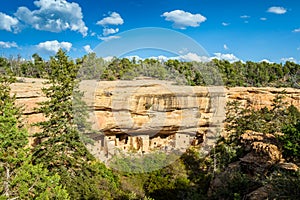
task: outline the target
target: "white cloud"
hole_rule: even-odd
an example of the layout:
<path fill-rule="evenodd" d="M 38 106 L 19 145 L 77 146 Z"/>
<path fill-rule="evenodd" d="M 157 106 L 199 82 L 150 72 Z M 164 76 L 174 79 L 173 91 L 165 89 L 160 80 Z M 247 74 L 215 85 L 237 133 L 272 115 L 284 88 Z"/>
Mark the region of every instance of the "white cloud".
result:
<path fill-rule="evenodd" d="M 267 59 L 264 59 L 259 62 L 264 62 L 272 64 L 273 63 L 275 62 L 271 62 L 271 61 Z"/>
<path fill-rule="evenodd" d="M 266 21 L 268 19 L 264 17 L 261 17 L 260 20 L 262 21 Z"/>
<path fill-rule="evenodd" d="M 141 57 L 137 55 L 132 55 L 134 56 L 128 56 L 124 57 L 132 61 L 134 58 L 136 61 L 143 60 L 143 58 L 141 58 Z"/>
<path fill-rule="evenodd" d="M 112 56 L 106 56 L 108 57 L 103 57 L 103 60 L 107 62 L 110 62 L 116 57 Z"/>
<path fill-rule="evenodd" d="M 41 30 L 53 32 L 60 32 L 68 29 L 74 31 L 80 32 L 84 36 L 88 35 L 87 34 L 88 29 L 85 25 L 81 8 L 78 4 L 74 2 L 70 3 L 65 0 L 40 0 L 38 1 L 34 1 L 34 5 L 40 9 L 31 11 L 26 7 L 19 7 L 15 15 L 18 19 L 28 25 L 29 25 L 38 30 Z"/>
<path fill-rule="evenodd" d="M 180 56 L 179 59 L 182 60 L 182 59 L 186 61 L 190 61 L 203 62 L 209 62 L 210 60 L 210 58 L 206 56 L 199 56 L 198 54 L 194 53 L 190 53 L 192 52 L 188 53 L 185 55 Z"/>
<path fill-rule="evenodd" d="M 0 41 L 0 48 L 8 48 L 6 49 L 11 48 L 18 48 L 18 44 L 17 46 L 16 42 L 8 42 Z"/>
<path fill-rule="evenodd" d="M 187 29 L 185 28 L 189 26 L 192 27 L 196 27 L 200 26 L 201 23 L 206 21 L 206 17 L 205 17 L 200 14 L 192 14 L 188 12 L 186 12 L 182 10 L 174 10 L 174 11 L 162 13 L 164 14 L 161 16 L 165 17 L 165 20 L 173 22 L 173 26 L 174 28 L 183 29 Z"/>
<path fill-rule="evenodd" d="M 94 51 L 92 50 L 90 45 L 86 45 L 83 47 L 87 54 L 88 53 L 92 53 Z"/>
<path fill-rule="evenodd" d="M 173 60 L 177 59 L 175 60 L 180 60 L 180 57 L 167 57 L 163 55 L 158 55 L 160 56 L 155 56 L 149 57 L 147 58 L 161 61 L 165 61 L 173 59 L 171 60 Z"/>
<path fill-rule="evenodd" d="M 270 7 L 267 11 L 267 12 L 277 14 L 284 14 L 288 11 L 283 7 L 279 7 L 273 6 L 274 7 Z"/>
<path fill-rule="evenodd" d="M 190 62 L 190 61 L 203 62 L 207 62 L 211 61 L 211 58 L 207 56 L 199 56 L 199 55 L 195 53 L 189 52 L 189 53 L 182 55 L 171 57 L 167 57 L 163 55 L 157 56 L 153 56 L 148 58 L 151 59 L 153 59 L 162 61 L 166 61 L 171 59 L 174 60 L 178 60 Z"/>
<path fill-rule="evenodd" d="M 120 14 L 116 12 L 113 12 L 109 15 L 111 16 L 106 17 L 101 20 L 97 22 L 97 25 L 105 26 L 108 25 L 121 25 L 125 22 L 124 21 L 120 15 Z"/>
<path fill-rule="evenodd" d="M 119 36 L 109 36 L 107 37 L 98 37 L 98 39 L 105 41 L 109 41 L 114 39 L 118 39 L 121 37 Z"/>
<path fill-rule="evenodd" d="M 104 28 L 103 31 L 103 36 L 106 36 L 117 33 L 118 31 L 119 33 L 119 28 L 114 29 L 112 28 Z"/>
<path fill-rule="evenodd" d="M 296 33 L 300 32 L 300 28 L 296 29 L 295 29 L 292 31 Z"/>
<path fill-rule="evenodd" d="M 97 34 L 95 32 L 91 32 L 90 35 L 91 36 L 95 36 Z"/>
<path fill-rule="evenodd" d="M 204 62 L 209 62 L 213 59 L 226 60 L 230 62 L 243 61 L 237 58 L 235 55 L 231 54 L 225 54 L 217 53 L 213 54 L 216 55 L 211 57 L 207 56 L 201 56 L 195 53 L 189 52 L 189 53 L 182 55 L 171 57 L 167 57 L 163 55 L 157 56 L 148 57 L 146 58 L 153 59 L 162 61 L 166 61 L 171 59 L 173 60 L 177 60 L 191 62 L 189 61 Z M 137 60 L 141 60 L 145 59 L 138 56 L 128 56 L 128 57 L 126 58 L 131 59 L 134 57 L 138 58 L 137 59 Z"/>
<path fill-rule="evenodd" d="M 251 17 L 247 15 L 243 15 L 241 16 L 240 17 L 240 18 L 245 19 L 249 18 Z"/>
<path fill-rule="evenodd" d="M 215 56 L 213 57 L 211 57 L 211 59 L 215 58 L 221 60 L 226 60 L 230 62 L 235 62 L 241 60 L 239 59 L 233 54 L 226 54 L 218 53 L 214 53 Z"/>
<path fill-rule="evenodd" d="M 229 49 L 227 45 L 225 44 L 224 43 L 223 47 L 226 51 L 227 50 Z"/>
<path fill-rule="evenodd" d="M 11 32 L 14 30 L 15 33 L 17 30 L 17 26 L 19 22 L 18 19 L 12 17 L 1 12 L 0 13 L 0 30 L 5 30 Z"/>
<path fill-rule="evenodd" d="M 230 24 L 231 23 L 222 22 L 222 25 L 225 26 L 229 26 Z"/>
<path fill-rule="evenodd" d="M 72 44 L 68 42 L 59 42 L 56 40 L 52 40 L 54 41 L 48 41 L 40 43 L 37 45 L 35 46 L 40 50 L 45 51 L 51 53 L 55 53 L 61 48 L 67 50 L 65 51 L 70 51 L 70 50 L 72 46 Z"/>
<path fill-rule="evenodd" d="M 188 62 L 192 61 L 201 62 L 208 62 L 212 59 L 207 56 L 199 56 L 198 54 L 190 52 L 189 52 L 186 54 L 177 56 L 169 57 L 163 55 L 147 57 L 145 58 L 141 58 L 141 57 L 137 55 L 131 56 L 129 56 L 125 57 L 131 60 L 132 60 L 134 56 L 136 59 L 137 60 L 142 60 L 146 59 L 146 58 L 151 59 L 162 61 L 173 60 L 188 61 Z"/>
<path fill-rule="evenodd" d="M 214 59 L 222 60 L 226 60 L 230 62 L 234 62 L 239 61 L 244 62 L 235 56 L 236 55 L 230 54 L 214 53 L 214 56 L 208 57 L 210 56 L 201 56 L 195 53 L 189 52 L 187 54 L 170 57 L 164 56 L 165 55 L 147 57 L 145 58 L 141 58 L 141 57 L 137 55 L 133 56 L 127 56 L 126 58 L 130 59 L 131 60 L 134 58 L 132 57 L 136 57 L 136 60 L 143 60 L 147 58 L 149 59 L 153 59 L 161 61 L 166 61 L 171 59 L 174 60 L 186 61 L 187 62 L 193 61 L 200 62 L 209 62 Z M 266 59 L 265 61 L 267 61 Z"/>
<path fill-rule="evenodd" d="M 297 60 L 295 58 L 291 57 L 287 58 L 281 58 L 280 60 L 284 62 L 290 61 L 291 62 L 297 63 Z"/>

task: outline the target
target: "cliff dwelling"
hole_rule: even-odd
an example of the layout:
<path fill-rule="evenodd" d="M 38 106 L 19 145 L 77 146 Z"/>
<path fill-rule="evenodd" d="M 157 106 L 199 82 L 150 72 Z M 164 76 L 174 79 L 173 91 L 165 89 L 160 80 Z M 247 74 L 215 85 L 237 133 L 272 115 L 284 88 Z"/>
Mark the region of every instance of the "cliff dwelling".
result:
<path fill-rule="evenodd" d="M 167 153 L 174 151 L 180 151 L 184 152 L 191 144 L 195 146 L 201 144 L 201 141 L 203 141 L 203 134 L 201 137 L 200 135 L 196 136 L 185 133 L 174 133 L 169 135 L 167 134 L 158 134 L 150 138 L 149 135 L 130 135 L 126 134 L 108 135 L 96 135 L 93 139 L 95 144 L 87 144 L 87 147 L 92 154 L 101 159 L 109 158 L 121 151 L 123 152 L 147 153 L 154 151 L 162 151 Z"/>
<path fill-rule="evenodd" d="M 88 149 L 97 157 L 102 160 L 106 160 L 121 152 L 145 154 L 155 151 L 160 151 L 168 153 L 176 151 L 183 152 L 192 145 L 197 146 L 202 145 L 207 137 L 204 137 L 208 131 L 216 135 L 218 127 L 220 129 L 224 116 L 225 95 L 223 91 L 209 91 L 203 87 L 201 91 L 193 91 L 193 87 L 186 87 L 171 85 L 166 85 L 160 84 L 156 79 L 155 84 L 149 82 L 137 81 L 133 87 L 131 82 L 120 82 L 125 85 L 120 85 L 113 87 L 111 85 L 101 85 L 101 89 L 95 91 L 95 96 L 94 113 L 99 127 L 97 127 L 101 134 L 93 137 L 94 144 L 87 144 Z"/>

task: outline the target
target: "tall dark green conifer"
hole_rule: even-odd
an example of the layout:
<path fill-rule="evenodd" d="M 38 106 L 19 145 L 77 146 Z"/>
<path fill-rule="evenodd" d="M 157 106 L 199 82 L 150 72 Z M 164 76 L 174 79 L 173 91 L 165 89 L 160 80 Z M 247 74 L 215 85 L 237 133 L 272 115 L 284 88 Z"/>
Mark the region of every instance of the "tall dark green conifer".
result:
<path fill-rule="evenodd" d="M 0 199 L 50 199 L 54 198 L 59 199 L 68 199 L 68 194 L 59 184 L 60 177 L 56 174 L 52 176 L 49 176 L 48 171 L 41 165 L 32 165 L 29 150 L 26 146 L 28 143 L 28 136 L 26 130 L 21 126 L 22 122 L 20 119 L 21 109 L 15 105 L 15 96 L 11 97 L 10 94 L 10 84 L 16 80 L 8 76 L 2 75 L 0 74 L 0 148 Z"/>
<path fill-rule="evenodd" d="M 75 123 L 74 115 L 79 114 L 74 112 L 73 102 L 73 93 L 77 91 L 78 86 L 78 82 L 76 79 L 79 66 L 71 60 L 70 61 L 64 50 L 59 50 L 55 56 L 50 58 L 49 65 L 50 70 L 48 76 L 47 86 L 42 90 L 49 99 L 41 104 L 39 111 L 43 113 L 47 119 L 47 120 L 38 124 L 42 130 L 40 133 L 36 134 L 36 138 L 42 142 L 35 147 L 34 156 L 38 163 L 44 163 L 50 171 L 54 171 L 74 173 L 87 163 L 86 162 L 92 158 L 86 149 L 84 145 L 80 140 L 80 134 L 76 124 Z M 78 102 L 81 99 L 76 95 Z"/>
<path fill-rule="evenodd" d="M 42 163 L 53 173 L 57 172 L 62 177 L 61 182 L 66 188 L 72 199 L 110 199 L 117 194 L 117 182 L 114 175 L 102 164 L 96 161 L 93 157 L 87 150 L 85 146 L 80 140 L 80 136 L 87 126 L 86 119 L 86 113 L 85 104 L 81 99 L 82 95 L 78 89 L 77 73 L 80 67 L 80 62 L 76 63 L 69 59 L 64 50 L 59 50 L 55 56 L 50 58 L 48 76 L 48 80 L 43 91 L 48 100 L 40 104 L 39 112 L 45 114 L 46 121 L 36 124 L 41 128 L 41 132 L 35 135 L 36 139 L 41 142 L 35 146 L 33 156 L 36 163 Z"/>

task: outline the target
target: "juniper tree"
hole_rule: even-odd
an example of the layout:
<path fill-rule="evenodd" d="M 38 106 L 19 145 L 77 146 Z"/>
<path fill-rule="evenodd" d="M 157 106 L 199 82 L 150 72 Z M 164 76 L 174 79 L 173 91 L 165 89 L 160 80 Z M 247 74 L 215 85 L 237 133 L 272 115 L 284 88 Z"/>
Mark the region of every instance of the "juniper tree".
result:
<path fill-rule="evenodd" d="M 26 147 L 28 143 L 28 135 L 26 129 L 22 127 L 21 114 L 21 108 L 15 105 L 15 96 L 10 96 L 10 84 L 16 80 L 14 78 L 0 74 L 0 151 L 0 199 L 48 199 L 52 198 L 61 199 L 68 199 L 68 194 L 59 184 L 60 177 L 57 174 L 50 176 L 47 170 L 41 165 L 32 165 L 31 161 L 31 157 L 29 153 L 29 149 Z"/>

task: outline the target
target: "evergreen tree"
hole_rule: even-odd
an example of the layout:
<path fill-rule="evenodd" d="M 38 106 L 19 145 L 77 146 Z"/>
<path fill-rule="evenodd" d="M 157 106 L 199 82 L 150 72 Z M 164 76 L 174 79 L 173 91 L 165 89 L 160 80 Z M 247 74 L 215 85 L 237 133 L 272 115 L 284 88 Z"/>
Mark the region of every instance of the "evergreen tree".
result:
<path fill-rule="evenodd" d="M 297 164 L 300 160 L 300 119 L 297 120 L 299 120 L 297 124 L 295 124 L 297 125 L 291 124 L 284 126 L 282 130 L 284 134 L 280 136 L 279 135 L 279 140 L 281 143 L 282 144 L 283 154 L 286 159 L 293 162 L 297 162 Z"/>
<path fill-rule="evenodd" d="M 34 156 L 38 163 L 44 163 L 50 171 L 56 170 L 60 172 L 66 170 L 73 173 L 81 167 L 87 161 L 91 159 L 91 158 L 84 145 L 80 140 L 80 134 L 75 123 L 73 108 L 73 88 L 75 93 L 79 83 L 76 80 L 77 73 L 79 69 L 79 66 L 69 59 L 64 51 L 59 50 L 55 56 L 56 57 L 51 57 L 49 65 L 50 69 L 48 76 L 48 80 L 45 84 L 49 85 L 42 89 L 46 96 L 50 99 L 41 103 L 39 111 L 44 114 L 47 120 L 38 124 L 41 128 L 43 132 L 36 134 L 36 138 L 42 142 L 35 147 Z"/>
<path fill-rule="evenodd" d="M 50 177 L 47 170 L 40 165 L 32 165 L 31 161 L 31 157 L 29 154 L 29 150 L 25 147 L 28 143 L 28 136 L 26 130 L 22 127 L 20 118 L 21 112 L 21 108 L 15 105 L 15 96 L 11 97 L 10 94 L 10 85 L 15 79 L 4 75 L 0 75 L 0 136 L 1 140 L 0 147 L 0 199 L 48 199 L 52 198 L 61 199 L 68 199 L 68 194 L 59 184 L 60 177 L 56 174 Z"/>
<path fill-rule="evenodd" d="M 86 124 L 86 116 L 85 104 L 81 99 L 82 95 L 78 88 L 77 73 L 80 67 L 80 63 L 75 63 L 69 59 L 64 51 L 59 50 L 55 56 L 50 58 L 47 84 L 43 90 L 48 100 L 42 103 L 38 111 L 43 113 L 47 120 L 38 124 L 42 131 L 34 136 L 40 143 L 35 146 L 33 155 L 36 163 L 42 163 L 49 169 L 51 173 L 58 173 L 61 177 L 61 183 L 65 185 L 72 199 L 112 199 L 112 195 L 117 195 L 117 183 L 116 179 L 104 165 L 96 161 L 88 151 L 85 146 L 81 141 L 81 133 L 84 132 Z"/>

